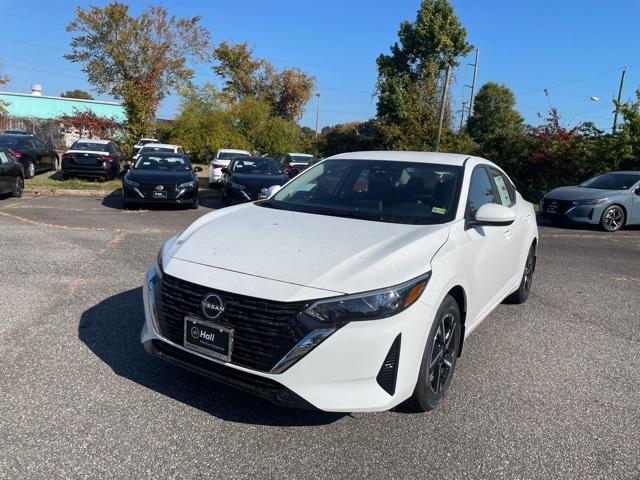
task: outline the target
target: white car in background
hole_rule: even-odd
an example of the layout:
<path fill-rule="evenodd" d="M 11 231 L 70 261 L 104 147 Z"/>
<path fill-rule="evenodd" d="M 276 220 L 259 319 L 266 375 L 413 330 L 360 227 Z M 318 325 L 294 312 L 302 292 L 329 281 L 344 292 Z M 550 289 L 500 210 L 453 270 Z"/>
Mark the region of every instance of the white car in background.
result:
<path fill-rule="evenodd" d="M 144 285 L 145 320 L 140 339 L 149 353 L 222 382 L 265 397 L 277 403 L 339 412 L 388 410 L 407 400 L 416 411 L 433 410 L 442 400 L 450 384 L 465 339 L 501 302 L 522 303 L 528 298 L 536 262 L 538 232 L 533 205 L 522 198 L 507 175 L 494 164 L 481 158 L 441 153 L 392 152 L 356 152 L 329 157 L 281 187 L 273 186 L 268 199 L 226 208 L 204 215 L 180 234 L 168 240 L 159 252 L 157 264 L 149 269 Z"/>
<path fill-rule="evenodd" d="M 139 158 L 141 154 L 146 153 L 175 153 L 186 154 L 182 147 L 178 145 L 157 143 L 148 143 L 141 148 L 136 155 L 133 156 L 133 160 L 135 161 Z"/>
<path fill-rule="evenodd" d="M 151 143 L 159 143 L 158 139 L 148 137 L 148 138 L 144 137 L 142 138 L 141 138 L 133 148 L 133 155 L 136 159 L 139 152 L 142 148 L 145 145 Z"/>
<path fill-rule="evenodd" d="M 229 149 L 218 149 L 212 159 L 209 159 L 209 183 L 212 187 L 220 184 L 222 176 L 222 168 L 227 167 L 234 158 L 241 156 L 250 157 L 251 153 L 245 150 Z"/>

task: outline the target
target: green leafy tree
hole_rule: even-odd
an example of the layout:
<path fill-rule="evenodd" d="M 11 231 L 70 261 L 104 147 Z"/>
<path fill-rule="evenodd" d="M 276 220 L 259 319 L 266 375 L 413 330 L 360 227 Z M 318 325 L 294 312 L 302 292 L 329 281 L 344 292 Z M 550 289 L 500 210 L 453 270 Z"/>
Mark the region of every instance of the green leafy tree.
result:
<path fill-rule="evenodd" d="M 515 108 L 516 101 L 513 92 L 507 87 L 494 82 L 487 82 L 480 88 L 475 98 L 473 114 L 468 120 L 467 129 L 472 138 L 479 142 L 490 136 L 516 133 L 523 134 L 525 130 L 522 116 Z"/>
<path fill-rule="evenodd" d="M 72 32 L 71 53 L 64 55 L 67 60 L 82 64 L 89 81 L 98 93 L 106 93 L 123 102 L 126 115 L 126 136 L 128 144 L 133 144 L 139 137 L 151 134 L 154 128 L 156 111 L 160 101 L 173 90 L 189 82 L 195 73 L 188 65 L 189 61 L 207 60 L 210 56 L 209 32 L 200 25 L 200 17 L 182 18 L 170 16 L 165 8 L 150 6 L 137 17 L 130 16 L 127 4 L 114 1 L 103 7 L 92 6 L 86 9 L 79 6 L 76 10 L 76 18 L 67 25 L 67 31 Z"/>
<path fill-rule="evenodd" d="M 636 92 L 636 100 L 618 104 L 617 105 L 618 110 L 624 120 L 622 126 L 615 135 L 606 138 L 606 141 L 609 145 L 609 151 L 614 153 L 621 162 L 624 168 L 633 169 L 640 169 L 640 88 Z"/>
<path fill-rule="evenodd" d="M 384 148 L 384 136 L 380 121 L 372 119 L 365 122 L 351 122 L 323 128 L 321 134 L 318 146 L 322 156 L 326 157 L 345 152 L 375 150 Z"/>
<path fill-rule="evenodd" d="M 3 101 L 0 101 L 0 116 L 3 116 L 7 114 L 7 111 L 8 103 Z M 7 75 L 0 75 L 0 87 L 3 87 L 9 83 L 10 79 L 11 78 Z"/>
<path fill-rule="evenodd" d="M 70 90 L 62 92 L 60 96 L 64 98 L 69 98 L 89 100 L 94 100 L 94 97 L 88 92 L 84 90 L 80 89 L 73 89 L 75 90 Z"/>
<path fill-rule="evenodd" d="M 258 99 L 269 104 L 273 114 L 289 121 L 295 121 L 299 120 L 304 111 L 305 104 L 309 101 L 315 86 L 315 80 L 301 70 L 293 68 L 277 71 L 268 60 L 254 58 L 253 51 L 246 42 L 237 44 L 223 42 L 214 49 L 214 56 L 218 63 L 213 68 L 214 72 L 224 80 L 223 92 L 232 103 L 246 99 Z"/>
<path fill-rule="evenodd" d="M 466 32 L 448 0 L 423 0 L 414 22 L 403 21 L 398 34 L 399 40 L 392 47 L 389 55 L 382 54 L 377 59 L 378 76 L 377 85 L 378 98 L 377 109 L 378 117 L 385 122 L 387 143 L 391 148 L 404 148 L 427 149 L 434 147 L 438 120 L 438 110 L 441 100 L 442 72 L 448 67 L 458 66 L 458 59 L 470 52 L 472 47 L 467 41 Z"/>

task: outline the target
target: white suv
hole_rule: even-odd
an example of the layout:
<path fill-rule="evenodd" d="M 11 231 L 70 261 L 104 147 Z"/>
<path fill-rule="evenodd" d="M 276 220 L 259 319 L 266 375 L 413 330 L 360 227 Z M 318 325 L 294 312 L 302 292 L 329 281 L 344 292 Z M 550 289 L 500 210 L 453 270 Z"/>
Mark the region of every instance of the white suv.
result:
<path fill-rule="evenodd" d="M 303 172 L 265 200 L 222 209 L 203 216 L 161 248 L 157 264 L 149 269 L 144 285 L 145 323 L 140 337 L 146 351 L 181 366 L 283 404 L 343 412 L 387 410 L 407 400 L 418 412 L 436 408 L 447 391 L 465 338 L 504 300 L 520 304 L 528 298 L 535 267 L 538 233 L 533 206 L 519 195 L 508 176 L 498 167 L 485 159 L 453 154 L 400 152 L 358 152 L 333 156 Z"/>
<path fill-rule="evenodd" d="M 248 157 L 252 155 L 247 150 L 225 149 L 219 149 L 213 157 L 209 161 L 209 183 L 211 187 L 219 185 L 222 177 L 222 169 L 228 166 L 233 159 L 242 156 Z"/>

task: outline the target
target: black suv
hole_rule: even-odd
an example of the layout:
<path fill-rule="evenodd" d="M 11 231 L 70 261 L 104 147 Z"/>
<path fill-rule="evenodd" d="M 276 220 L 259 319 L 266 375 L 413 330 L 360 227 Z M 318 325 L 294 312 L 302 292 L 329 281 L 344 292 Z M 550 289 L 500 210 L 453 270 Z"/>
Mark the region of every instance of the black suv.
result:
<path fill-rule="evenodd" d="M 0 134 L 0 147 L 5 149 L 23 165 L 26 178 L 32 178 L 37 173 L 45 171 L 56 170 L 59 162 L 58 153 L 40 139 L 32 135 L 16 134 Z"/>

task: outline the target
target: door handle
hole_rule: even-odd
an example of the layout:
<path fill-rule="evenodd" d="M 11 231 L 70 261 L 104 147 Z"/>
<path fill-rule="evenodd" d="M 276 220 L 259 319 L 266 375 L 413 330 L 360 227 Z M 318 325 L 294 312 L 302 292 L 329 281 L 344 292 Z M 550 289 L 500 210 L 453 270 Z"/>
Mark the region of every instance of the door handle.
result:
<path fill-rule="evenodd" d="M 528 223 L 530 223 L 533 217 L 533 215 L 529 214 L 527 214 L 525 218 Z"/>
<path fill-rule="evenodd" d="M 503 237 L 507 239 L 509 239 L 510 238 L 512 234 L 512 230 L 510 228 L 506 230 L 505 230 L 503 234 Z"/>

